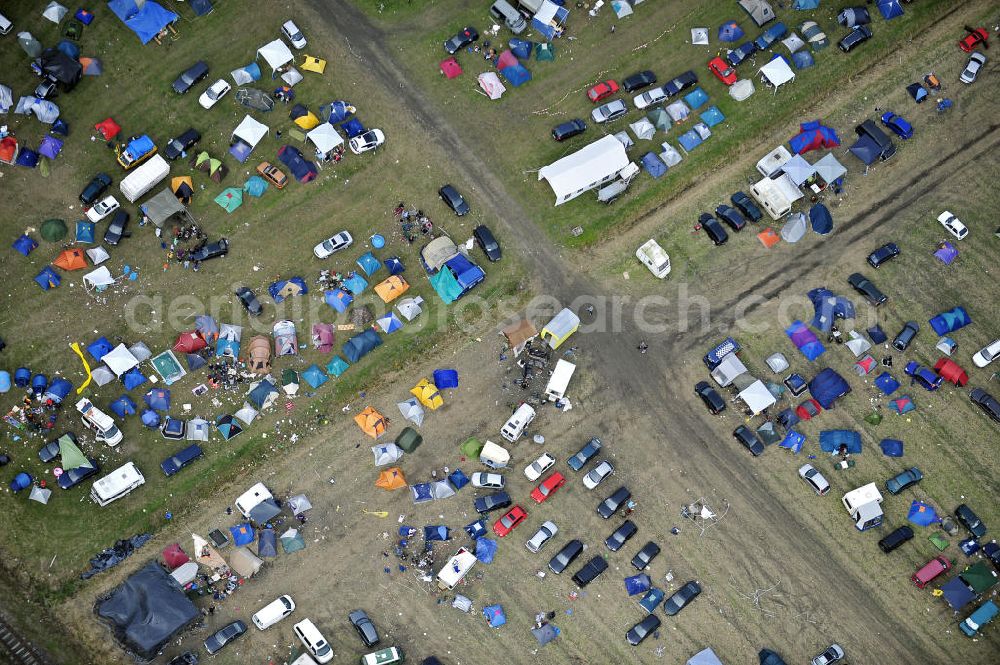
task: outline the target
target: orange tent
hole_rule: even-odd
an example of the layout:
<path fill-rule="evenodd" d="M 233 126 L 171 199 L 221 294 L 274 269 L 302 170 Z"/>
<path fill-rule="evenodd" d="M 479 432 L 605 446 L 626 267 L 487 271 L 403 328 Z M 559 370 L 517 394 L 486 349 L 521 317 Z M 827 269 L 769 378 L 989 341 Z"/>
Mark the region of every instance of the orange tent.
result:
<path fill-rule="evenodd" d="M 359 414 L 355 417 L 355 421 L 364 433 L 373 438 L 377 438 L 386 432 L 387 424 L 387 420 L 378 412 L 373 407 L 368 406 Z"/>
<path fill-rule="evenodd" d="M 376 285 L 374 289 L 385 303 L 390 303 L 408 290 L 409 286 L 405 279 L 397 275 L 393 275 Z"/>
<path fill-rule="evenodd" d="M 83 269 L 88 267 L 84 250 L 77 248 L 64 250 L 58 256 L 52 264 L 62 269 L 68 271 Z"/>
<path fill-rule="evenodd" d="M 402 470 L 398 467 L 391 467 L 381 472 L 374 486 L 387 490 L 393 490 L 402 488 L 407 485 Z"/>
<path fill-rule="evenodd" d="M 757 235 L 758 238 L 766 248 L 771 248 L 780 241 L 780 237 L 771 228 L 767 228 L 762 232 Z"/>

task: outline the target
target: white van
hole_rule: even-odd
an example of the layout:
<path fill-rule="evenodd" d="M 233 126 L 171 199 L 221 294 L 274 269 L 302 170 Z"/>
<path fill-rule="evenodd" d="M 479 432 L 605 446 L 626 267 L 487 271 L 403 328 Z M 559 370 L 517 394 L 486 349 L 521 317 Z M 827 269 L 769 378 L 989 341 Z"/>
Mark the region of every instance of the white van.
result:
<path fill-rule="evenodd" d="M 307 653 L 303 653 L 297 658 L 288 665 L 317 665 L 315 660 Z"/>
<path fill-rule="evenodd" d="M 516 442 L 530 423 L 534 420 L 536 413 L 534 409 L 528 404 L 522 404 L 518 408 L 501 429 L 501 435 L 507 440 L 512 443 Z"/>
<path fill-rule="evenodd" d="M 458 550 L 456 554 L 445 563 L 437 575 L 437 582 L 440 589 L 445 590 L 452 590 L 458 585 L 475 564 L 477 560 L 476 555 L 463 547 Z"/>
<path fill-rule="evenodd" d="M 251 510 L 264 501 L 274 498 L 273 496 L 263 483 L 257 483 L 252 487 L 237 498 L 235 504 L 243 517 L 249 519 Z"/>
<path fill-rule="evenodd" d="M 315 659 L 320 664 L 327 663 L 333 659 L 334 655 L 332 648 L 309 618 L 293 625 L 293 631 L 308 651 Z"/>
<path fill-rule="evenodd" d="M 170 168 L 168 163 L 160 154 L 156 154 L 130 174 L 120 181 L 120 191 L 131 203 L 136 201 L 168 176 Z"/>
<path fill-rule="evenodd" d="M 10 33 L 14 24 L 4 15 L 0 13 L 0 35 L 5 35 Z"/>
<path fill-rule="evenodd" d="M 575 364 L 559 359 L 546 387 L 546 396 L 549 401 L 557 401 L 565 397 L 566 390 L 576 368 Z"/>
<path fill-rule="evenodd" d="M 76 407 L 81 416 L 82 423 L 95 434 L 95 438 L 104 442 L 111 447 L 117 446 L 123 439 L 123 435 L 111 417 L 96 407 L 88 400 L 84 398 L 77 403 Z"/>
<path fill-rule="evenodd" d="M 145 480 L 142 474 L 132 462 L 129 462 L 94 482 L 91 492 L 91 498 L 100 506 L 105 506 L 129 493 L 136 488 L 144 484 Z"/>
<path fill-rule="evenodd" d="M 523 16 L 506 0 L 496 0 L 492 5 L 490 9 L 490 13 L 493 18 L 497 20 L 502 20 L 511 31 L 516 35 L 521 33 L 527 28 L 527 22 Z"/>
<path fill-rule="evenodd" d="M 402 663 L 404 660 L 404 655 L 401 649 L 394 647 L 389 647 L 379 651 L 368 654 L 361 658 L 361 665 L 388 665 L 396 663 Z"/>
<path fill-rule="evenodd" d="M 283 594 L 250 617 L 254 625 L 261 630 L 265 630 L 274 625 L 292 613 L 295 609 L 295 604 L 291 597 Z"/>

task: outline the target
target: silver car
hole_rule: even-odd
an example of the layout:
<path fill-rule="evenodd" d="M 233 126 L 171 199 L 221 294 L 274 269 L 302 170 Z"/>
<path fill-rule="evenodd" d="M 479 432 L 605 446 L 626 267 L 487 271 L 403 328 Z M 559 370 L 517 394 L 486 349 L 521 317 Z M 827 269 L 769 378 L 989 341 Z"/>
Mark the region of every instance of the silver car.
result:
<path fill-rule="evenodd" d="M 996 339 L 973 355 L 972 359 L 974 364 L 978 367 L 986 367 L 1000 356 L 1000 339 Z"/>
<path fill-rule="evenodd" d="M 845 653 L 841 646 L 837 644 L 833 644 L 823 652 L 815 657 L 811 661 L 811 665 L 829 665 L 844 659 Z"/>
<path fill-rule="evenodd" d="M 830 485 L 823 475 L 810 464 L 805 464 L 799 468 L 798 473 L 805 483 L 811 487 L 816 494 L 822 496 L 828 493 L 830 489 Z"/>
<path fill-rule="evenodd" d="M 526 546 L 529 551 L 536 553 L 558 532 L 557 526 L 551 521 L 545 521 L 532 537 L 526 542 Z"/>
<path fill-rule="evenodd" d="M 633 102 L 637 109 L 644 109 L 651 105 L 667 98 L 667 94 L 662 87 L 657 87 L 640 94 L 634 97 Z"/>
<path fill-rule="evenodd" d="M 606 460 L 602 460 L 587 474 L 583 477 L 583 483 L 587 489 L 592 490 L 596 488 L 601 482 L 614 473 L 614 468 L 612 464 Z"/>
<path fill-rule="evenodd" d="M 472 486 L 478 488 L 499 489 L 503 489 L 505 485 L 505 480 L 502 474 L 485 472 L 477 472 L 472 474 L 471 480 Z"/>
<path fill-rule="evenodd" d="M 322 259 L 327 258 L 333 254 L 347 248 L 353 243 L 353 239 L 350 233 L 346 231 L 342 231 L 327 239 L 321 242 L 314 247 L 314 255 L 318 258 Z"/>
<path fill-rule="evenodd" d="M 980 71 L 987 61 L 987 57 L 979 51 L 973 53 L 969 56 L 969 60 L 959 79 L 964 83 L 970 84 L 975 82 Z"/>
<path fill-rule="evenodd" d="M 592 114 L 592 119 L 597 123 L 603 123 L 617 119 L 625 115 L 628 111 L 628 107 L 624 101 L 619 99 L 610 102 L 593 109 Z"/>

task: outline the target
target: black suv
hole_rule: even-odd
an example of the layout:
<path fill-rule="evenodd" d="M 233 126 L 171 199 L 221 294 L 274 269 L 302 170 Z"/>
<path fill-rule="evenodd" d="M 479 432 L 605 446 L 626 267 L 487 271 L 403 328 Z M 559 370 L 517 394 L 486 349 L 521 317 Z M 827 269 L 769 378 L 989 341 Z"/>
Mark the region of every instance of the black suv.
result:
<path fill-rule="evenodd" d="M 228 253 L 228 239 L 222 238 L 213 243 L 209 243 L 193 251 L 188 257 L 190 261 L 201 261 L 224 256 Z"/>
<path fill-rule="evenodd" d="M 756 433 L 752 429 L 745 425 L 740 425 L 734 430 L 733 434 L 734 438 L 747 448 L 753 456 L 760 456 L 764 451 L 764 447 Z"/>
<path fill-rule="evenodd" d="M 249 315 L 254 316 L 259 316 L 263 311 L 262 306 L 253 291 L 246 287 L 240 287 L 235 290 L 235 294 Z"/>
<path fill-rule="evenodd" d="M 609 519 L 630 499 L 631 495 L 629 488 L 623 486 L 619 488 L 611 495 L 601 502 L 597 508 L 598 514 L 604 519 Z"/>
<path fill-rule="evenodd" d="M 582 553 L 584 546 L 580 540 L 574 539 L 569 542 L 549 561 L 548 566 L 551 571 L 556 574 L 560 574 Z"/>
<path fill-rule="evenodd" d="M 574 137 L 584 132 L 587 127 L 584 121 L 579 119 L 574 119 L 563 123 L 562 123 L 553 128 L 551 133 L 554 140 L 561 141 Z"/>
<path fill-rule="evenodd" d="M 717 217 L 727 224 L 734 232 L 739 232 L 746 226 L 747 222 L 743 215 L 739 211 L 732 207 L 723 204 L 718 206 L 715 212 Z"/>
<path fill-rule="evenodd" d="M 886 243 L 877 249 L 868 256 L 867 261 L 872 267 L 877 269 L 884 263 L 900 255 L 899 247 L 894 243 Z"/>
<path fill-rule="evenodd" d="M 130 237 L 130 233 L 126 231 L 129 220 L 129 214 L 123 210 L 118 209 L 115 213 L 108 226 L 104 235 L 104 241 L 110 245 L 117 246 L 123 238 Z"/>
<path fill-rule="evenodd" d="M 762 219 L 763 213 L 748 195 L 741 191 L 734 193 L 731 197 L 731 201 L 734 206 L 742 212 L 744 216 L 754 223 L 758 222 Z"/>
<path fill-rule="evenodd" d="M 1000 423 L 1000 401 L 981 388 L 975 388 L 970 393 L 970 397 L 971 401 L 979 406 L 989 417 Z"/>
<path fill-rule="evenodd" d="M 622 87 L 625 91 L 630 92 L 639 90 L 654 84 L 657 80 L 655 74 L 649 70 L 645 70 L 625 78 L 622 82 Z"/>
<path fill-rule="evenodd" d="M 697 75 L 692 71 L 687 71 L 663 85 L 663 90 L 667 98 L 672 97 L 689 88 L 697 84 L 698 80 Z"/>
<path fill-rule="evenodd" d="M 98 173 L 82 191 L 79 196 L 79 200 L 86 206 L 91 205 L 100 198 L 112 183 L 112 178 L 105 173 Z"/>
<path fill-rule="evenodd" d="M 610 551 L 615 552 L 621 549 L 637 532 L 637 526 L 630 520 L 626 520 L 604 541 L 606 546 Z"/>
<path fill-rule="evenodd" d="M 181 94 L 188 92 L 196 84 L 207 76 L 209 69 L 207 64 L 203 61 L 199 61 L 183 72 L 173 83 L 172 88 L 176 93 Z"/>
<path fill-rule="evenodd" d="M 632 559 L 631 563 L 638 571 L 642 571 L 646 569 L 654 558 L 661 552 L 661 547 L 654 542 L 649 540 L 643 547 Z"/>
<path fill-rule="evenodd" d="M 854 48 L 872 37 L 872 30 L 866 25 L 858 25 L 838 43 L 838 47 L 844 52 L 849 52 Z"/>
<path fill-rule="evenodd" d="M 967 505 L 963 503 L 958 506 L 955 511 L 956 518 L 971 534 L 977 538 L 981 538 L 987 533 L 987 529 L 980 519 Z"/>
<path fill-rule="evenodd" d="M 728 235 L 726 231 L 714 216 L 703 212 L 700 216 L 698 221 L 708 236 L 717 247 L 726 243 L 728 239 Z"/>
<path fill-rule="evenodd" d="M 498 491 L 485 496 L 474 499 L 474 507 L 477 512 L 481 514 L 485 514 L 498 509 L 505 508 L 511 505 L 511 499 L 508 493 L 504 491 Z"/>
<path fill-rule="evenodd" d="M 887 296 L 883 293 L 869 280 L 860 273 L 852 273 L 848 279 L 848 283 L 859 293 L 873 306 L 877 307 L 883 304 L 888 300 Z"/>
<path fill-rule="evenodd" d="M 919 326 L 915 321 L 910 321 L 905 323 L 903 327 L 893 340 L 892 346 L 899 351 L 905 351 L 912 342 L 919 330 Z"/>
<path fill-rule="evenodd" d="M 708 409 L 713 415 L 718 414 L 725 410 L 726 404 L 724 400 L 719 394 L 708 382 L 703 381 L 695 384 L 695 393 L 703 402 Z"/>
<path fill-rule="evenodd" d="M 201 136 L 199 132 L 193 128 L 189 128 L 178 137 L 170 139 L 167 143 L 163 153 L 167 160 L 175 160 L 192 147 L 200 140 Z"/>
<path fill-rule="evenodd" d="M 603 556 L 597 555 L 590 560 L 579 570 L 572 576 L 573 582 L 579 587 L 585 587 L 599 576 L 608 568 L 608 564 Z"/>
<path fill-rule="evenodd" d="M 453 55 L 462 49 L 479 39 L 479 33 L 474 27 L 468 26 L 460 31 L 444 43 L 444 48 L 449 55 Z"/>

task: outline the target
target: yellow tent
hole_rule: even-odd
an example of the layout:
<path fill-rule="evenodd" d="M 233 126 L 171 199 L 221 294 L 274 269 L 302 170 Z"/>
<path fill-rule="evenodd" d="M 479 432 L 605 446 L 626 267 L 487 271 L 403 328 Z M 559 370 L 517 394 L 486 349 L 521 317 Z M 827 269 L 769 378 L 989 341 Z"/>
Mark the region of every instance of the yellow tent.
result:
<path fill-rule="evenodd" d="M 359 414 L 355 417 L 355 421 L 365 434 L 373 438 L 377 438 L 386 432 L 387 420 L 378 412 L 373 407 L 368 406 Z"/>
<path fill-rule="evenodd" d="M 320 124 L 320 121 L 316 115 L 309 110 L 306 114 L 294 119 L 295 124 L 302 129 L 307 130 L 311 130 Z"/>
<path fill-rule="evenodd" d="M 304 61 L 300 67 L 303 70 L 320 74 L 324 73 L 327 62 L 323 59 L 308 55 L 304 55 Z"/>
<path fill-rule="evenodd" d="M 390 303 L 408 290 L 409 286 L 407 282 L 401 276 L 393 275 L 373 287 L 377 293 L 385 303 Z"/>
<path fill-rule="evenodd" d="M 541 339 L 546 342 L 553 350 L 558 349 L 561 344 L 577 330 L 580 324 L 580 320 L 578 316 L 568 308 L 564 308 L 550 321 L 546 325 L 542 330 L 540 334 Z"/>
<path fill-rule="evenodd" d="M 419 400 L 422 405 L 432 410 L 435 410 L 443 405 L 443 400 L 436 386 L 424 377 L 410 392 Z"/>
<path fill-rule="evenodd" d="M 387 490 L 393 490 L 402 488 L 407 485 L 405 478 L 402 471 L 399 467 L 391 467 L 381 472 L 378 478 L 375 482 L 375 486 Z"/>

